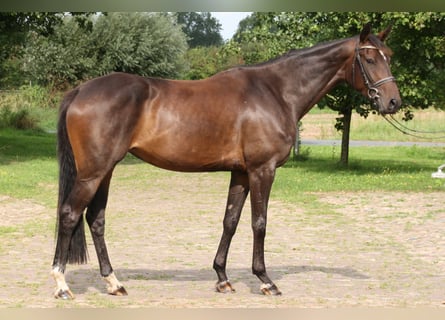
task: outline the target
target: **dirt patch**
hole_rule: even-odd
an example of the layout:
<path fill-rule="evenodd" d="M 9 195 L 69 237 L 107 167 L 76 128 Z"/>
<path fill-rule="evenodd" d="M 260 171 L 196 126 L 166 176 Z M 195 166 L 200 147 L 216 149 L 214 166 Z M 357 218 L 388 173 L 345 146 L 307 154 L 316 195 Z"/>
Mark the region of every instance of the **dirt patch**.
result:
<path fill-rule="evenodd" d="M 259 292 L 260 281 L 251 273 L 252 240 L 248 202 L 229 253 L 228 272 L 237 293 L 224 295 L 213 292 L 216 276 L 211 267 L 222 230 L 222 220 L 229 174 L 160 174 L 150 179 L 126 180 L 130 171 L 139 169 L 121 165 L 115 174 L 119 179 L 113 180 L 107 214 L 107 230 L 106 235 L 110 256 L 117 275 L 129 293 L 129 297 L 113 297 L 106 294 L 105 285 L 100 278 L 92 240 L 88 237 L 91 261 L 87 265 L 67 267 L 67 280 L 77 300 L 66 302 L 52 299 L 54 283 L 49 274 L 54 248 L 54 211 L 28 200 L 19 200 L 7 197 L 0 197 L 0 287 L 0 306 L 9 307 L 272 307 L 431 306 L 441 306 L 445 298 L 445 211 L 442 204 L 443 193 L 316 193 L 321 211 L 306 210 L 304 206 L 298 208 L 272 199 L 270 205 L 266 243 L 266 262 L 269 273 L 283 293 L 281 297 L 264 297 Z"/>
<path fill-rule="evenodd" d="M 38 215 L 47 210 L 44 206 L 38 204 L 31 200 L 18 200 L 8 196 L 0 195 L 0 227 L 4 227 L 9 226 L 11 227 L 26 223 L 33 220 L 36 214 Z"/>

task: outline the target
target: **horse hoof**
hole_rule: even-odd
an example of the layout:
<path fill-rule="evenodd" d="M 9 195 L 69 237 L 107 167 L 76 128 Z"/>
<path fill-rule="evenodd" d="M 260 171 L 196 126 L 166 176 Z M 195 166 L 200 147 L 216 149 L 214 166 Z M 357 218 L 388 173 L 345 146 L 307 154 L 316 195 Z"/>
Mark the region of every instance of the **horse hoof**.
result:
<path fill-rule="evenodd" d="M 54 296 L 56 299 L 69 300 L 73 300 L 74 298 L 74 296 L 72 292 L 68 289 L 69 290 L 63 290 L 61 289 L 57 291 Z"/>
<path fill-rule="evenodd" d="M 119 296 L 127 296 L 128 294 L 124 287 L 122 287 L 124 286 L 120 287 L 113 291 L 109 293 L 110 295 Z"/>
<path fill-rule="evenodd" d="M 275 284 L 269 283 L 267 284 L 262 284 L 261 288 L 261 292 L 265 295 L 271 296 L 269 295 L 278 296 L 282 294 Z"/>
<path fill-rule="evenodd" d="M 232 286 L 228 280 L 227 281 L 219 282 L 216 283 L 216 291 L 222 293 L 234 293 L 235 291 L 235 290 Z"/>

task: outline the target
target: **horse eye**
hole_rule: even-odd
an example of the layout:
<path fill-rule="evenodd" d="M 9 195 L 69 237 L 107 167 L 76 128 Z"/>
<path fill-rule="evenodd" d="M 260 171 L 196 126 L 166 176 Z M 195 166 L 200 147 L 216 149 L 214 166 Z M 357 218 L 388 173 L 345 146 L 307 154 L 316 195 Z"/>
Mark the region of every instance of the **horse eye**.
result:
<path fill-rule="evenodd" d="M 369 64 L 375 64 L 375 60 L 371 58 L 366 58 L 366 62 Z"/>

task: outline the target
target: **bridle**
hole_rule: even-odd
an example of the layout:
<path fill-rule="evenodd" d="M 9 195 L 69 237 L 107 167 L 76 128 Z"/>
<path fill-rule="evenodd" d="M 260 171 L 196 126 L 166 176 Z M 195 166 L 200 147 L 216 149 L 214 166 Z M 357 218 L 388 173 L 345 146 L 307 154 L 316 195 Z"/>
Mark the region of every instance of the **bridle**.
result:
<path fill-rule="evenodd" d="M 388 69 L 388 73 L 390 74 L 388 61 L 384 53 L 379 48 L 369 45 L 359 47 L 358 45 L 355 49 L 355 58 L 352 65 L 352 83 L 356 82 L 355 81 L 355 65 L 357 61 L 365 84 L 368 89 L 368 94 L 369 98 L 375 102 L 380 98 L 379 93 L 378 87 L 388 82 L 395 82 L 396 80 L 394 76 L 389 76 L 374 82 L 372 78 L 367 70 L 361 61 L 360 50 L 371 49 L 378 50 L 379 53 L 383 58 L 387 65 Z M 384 119 L 392 126 L 396 129 L 404 134 L 416 137 L 422 139 L 441 139 L 445 138 L 443 135 L 444 131 L 422 131 L 409 128 L 397 120 L 391 115 L 391 120 L 384 116 Z M 438 134 L 442 134 L 442 136 L 437 136 Z"/>
<path fill-rule="evenodd" d="M 361 47 L 357 46 L 355 49 L 355 58 L 352 65 L 352 81 L 354 84 L 355 78 L 355 65 L 357 61 L 365 84 L 368 89 L 368 97 L 375 102 L 380 98 L 378 87 L 379 87 L 385 83 L 390 82 L 394 82 L 397 80 L 392 75 L 384 78 L 374 82 L 368 71 L 363 64 L 361 60 L 360 51 L 366 49 L 373 49 L 377 50 L 387 64 L 389 71 L 389 67 L 387 59 L 384 53 L 378 48 L 374 46 L 370 45 L 366 45 Z"/>

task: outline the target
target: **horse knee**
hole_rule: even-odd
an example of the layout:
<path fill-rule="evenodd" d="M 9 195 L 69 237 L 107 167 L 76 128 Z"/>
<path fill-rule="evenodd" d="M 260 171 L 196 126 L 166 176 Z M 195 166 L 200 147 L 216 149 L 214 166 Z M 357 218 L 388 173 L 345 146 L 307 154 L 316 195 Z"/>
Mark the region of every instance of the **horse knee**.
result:
<path fill-rule="evenodd" d="M 266 219 L 263 217 L 258 217 L 252 221 L 252 229 L 254 233 L 258 236 L 263 237 L 265 236 L 266 228 Z"/>

